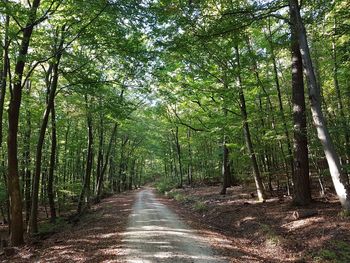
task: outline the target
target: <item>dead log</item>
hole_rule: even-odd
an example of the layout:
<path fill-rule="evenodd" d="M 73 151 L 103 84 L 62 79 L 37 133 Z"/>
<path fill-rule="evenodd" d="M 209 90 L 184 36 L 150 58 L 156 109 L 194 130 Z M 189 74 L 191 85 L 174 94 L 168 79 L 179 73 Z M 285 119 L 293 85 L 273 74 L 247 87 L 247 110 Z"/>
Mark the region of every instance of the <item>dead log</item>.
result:
<path fill-rule="evenodd" d="M 292 219 L 295 220 L 303 219 L 311 217 L 318 215 L 318 211 L 316 210 L 301 210 L 297 211 L 294 211 L 292 214 Z"/>

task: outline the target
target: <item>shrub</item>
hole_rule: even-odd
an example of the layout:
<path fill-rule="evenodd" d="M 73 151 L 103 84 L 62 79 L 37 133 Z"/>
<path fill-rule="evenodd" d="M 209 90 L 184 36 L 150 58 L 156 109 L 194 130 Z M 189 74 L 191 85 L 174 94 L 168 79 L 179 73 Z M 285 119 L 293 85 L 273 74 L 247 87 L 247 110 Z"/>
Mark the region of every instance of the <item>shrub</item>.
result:
<path fill-rule="evenodd" d="M 176 187 L 176 182 L 171 178 L 166 178 L 162 179 L 155 183 L 157 184 L 155 185 L 158 192 L 164 194 L 164 193 L 169 191 Z"/>
<path fill-rule="evenodd" d="M 200 201 L 196 201 L 194 205 L 193 206 L 194 210 L 198 211 L 199 212 L 204 212 L 208 210 L 208 207 L 204 202 Z"/>

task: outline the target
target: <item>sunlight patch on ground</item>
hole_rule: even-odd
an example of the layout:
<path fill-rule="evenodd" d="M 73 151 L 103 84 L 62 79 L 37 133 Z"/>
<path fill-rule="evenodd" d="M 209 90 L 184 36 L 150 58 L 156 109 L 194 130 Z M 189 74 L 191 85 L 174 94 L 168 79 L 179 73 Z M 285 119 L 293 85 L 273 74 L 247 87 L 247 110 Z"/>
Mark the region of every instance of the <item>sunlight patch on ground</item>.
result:
<path fill-rule="evenodd" d="M 281 227 L 285 228 L 289 231 L 292 231 L 300 229 L 300 228 L 304 228 L 310 226 L 315 223 L 322 222 L 325 220 L 321 217 L 316 217 L 314 218 L 313 218 L 297 220 L 281 225 Z"/>
<path fill-rule="evenodd" d="M 97 235 L 98 238 L 102 238 L 103 239 L 117 237 L 118 235 L 118 233 L 109 233 L 107 234 L 101 234 Z"/>
<path fill-rule="evenodd" d="M 120 234 L 123 236 L 123 250 L 125 250 L 126 257 L 123 262 L 135 263 L 136 262 L 145 262 L 194 263 L 207 263 L 212 262 L 221 263 L 226 262 L 222 258 L 215 256 L 211 248 L 206 241 L 204 237 L 198 234 L 199 233 L 190 229 L 171 211 L 164 205 L 158 202 L 154 197 L 152 192 L 146 190 L 141 192 L 139 197 L 133 208 L 133 212 L 129 218 L 129 225 L 124 233 Z"/>

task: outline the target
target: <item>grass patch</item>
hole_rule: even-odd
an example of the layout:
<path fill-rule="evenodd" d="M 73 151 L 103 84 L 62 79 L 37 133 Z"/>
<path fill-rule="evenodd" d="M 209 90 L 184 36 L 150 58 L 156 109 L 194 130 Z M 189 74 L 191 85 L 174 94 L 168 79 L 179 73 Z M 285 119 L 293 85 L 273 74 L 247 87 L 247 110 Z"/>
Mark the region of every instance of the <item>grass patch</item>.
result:
<path fill-rule="evenodd" d="M 200 201 L 196 201 L 194 205 L 193 206 L 194 210 L 195 210 L 202 213 L 208 210 L 208 207 L 204 202 Z"/>
<path fill-rule="evenodd" d="M 174 195 L 174 199 L 179 202 L 183 202 L 186 201 L 186 198 L 183 194 L 177 193 Z"/>
<path fill-rule="evenodd" d="M 350 211 L 348 210 L 342 210 L 339 214 L 340 217 L 344 219 L 349 218 L 350 218 Z"/>
<path fill-rule="evenodd" d="M 65 228 L 69 227 L 69 225 L 65 218 L 61 217 L 57 217 L 55 223 L 52 223 L 48 221 L 44 222 L 39 225 L 39 230 L 37 234 L 34 236 L 37 236 L 43 238 L 44 238 L 60 231 Z"/>
<path fill-rule="evenodd" d="M 164 194 L 175 188 L 176 188 L 176 182 L 170 179 L 164 179 L 157 182 L 156 182 L 155 186 L 158 192 L 162 194 Z"/>
<path fill-rule="evenodd" d="M 341 263 L 345 263 L 350 262 L 350 244 L 346 242 L 342 241 L 333 241 L 328 243 L 328 247 L 320 250 L 314 257 L 314 260 L 317 262 Z"/>
<path fill-rule="evenodd" d="M 184 194 L 183 194 L 176 190 L 172 190 L 170 191 L 165 193 L 166 196 L 175 200 L 178 202 L 184 203 L 189 202 L 192 200 L 191 197 L 189 197 Z"/>
<path fill-rule="evenodd" d="M 272 227 L 266 224 L 260 224 L 260 227 L 262 231 L 266 238 L 266 243 L 269 245 L 277 246 L 278 245 L 281 243 L 280 237 L 275 231 Z"/>
<path fill-rule="evenodd" d="M 175 197 L 178 193 L 178 191 L 174 190 L 172 190 L 168 192 L 165 192 L 165 196 L 169 197 L 170 198 L 174 199 Z"/>

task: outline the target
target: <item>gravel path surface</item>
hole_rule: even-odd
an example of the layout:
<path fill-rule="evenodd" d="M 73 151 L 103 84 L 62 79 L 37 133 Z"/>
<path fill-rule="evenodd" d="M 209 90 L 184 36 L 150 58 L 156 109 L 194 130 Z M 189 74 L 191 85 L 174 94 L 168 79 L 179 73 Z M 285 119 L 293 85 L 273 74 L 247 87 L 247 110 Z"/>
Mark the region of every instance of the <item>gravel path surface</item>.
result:
<path fill-rule="evenodd" d="M 205 263 L 212 262 L 222 263 L 227 262 L 215 254 L 210 246 L 205 242 L 204 238 L 198 235 L 181 221 L 182 220 L 166 206 L 157 201 L 153 193 L 150 189 L 145 189 L 138 193 L 132 212 L 129 218 L 128 226 L 126 230 L 123 234 L 123 247 L 125 250 L 125 262 L 132 263 L 175 262 L 183 263 L 192 262 Z"/>

